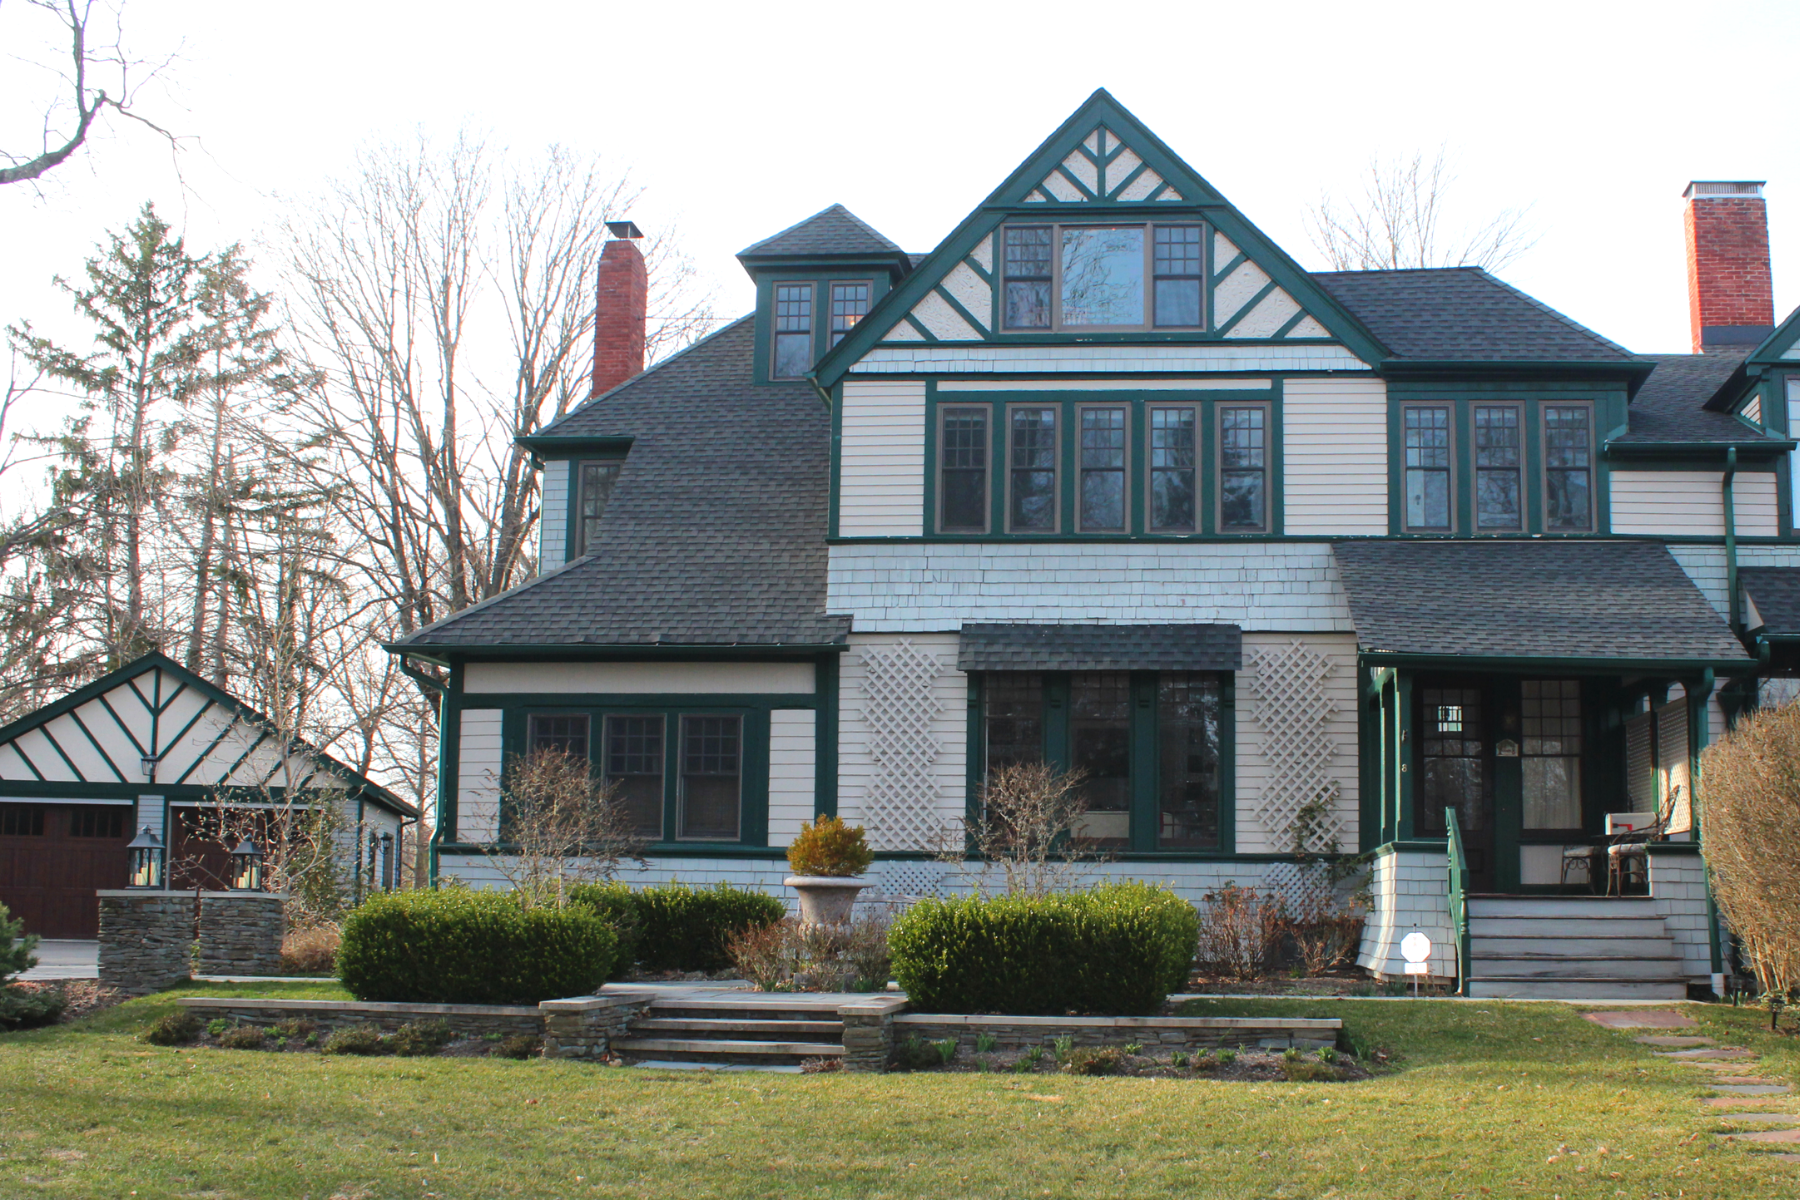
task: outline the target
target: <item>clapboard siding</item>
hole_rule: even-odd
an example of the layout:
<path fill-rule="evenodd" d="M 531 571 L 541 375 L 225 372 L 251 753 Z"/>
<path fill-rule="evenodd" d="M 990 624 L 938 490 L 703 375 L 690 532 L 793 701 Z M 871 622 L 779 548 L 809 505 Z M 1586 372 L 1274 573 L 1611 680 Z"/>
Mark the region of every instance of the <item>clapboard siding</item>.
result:
<path fill-rule="evenodd" d="M 838 510 L 838 525 L 841 536 L 918 536 L 923 530 L 924 494 L 925 384 L 916 381 L 884 382 L 850 380 L 844 384 Z"/>
<path fill-rule="evenodd" d="M 1382 535 L 1388 531 L 1387 408 L 1385 384 L 1379 380 L 1355 378 L 1290 379 L 1283 393 L 1284 501 L 1284 532 L 1291 535 Z"/>
<path fill-rule="evenodd" d="M 497 840 L 499 821 L 499 784 L 502 760 L 502 709 L 469 709 L 461 711 L 458 763 L 458 803 L 456 838 L 461 842 L 483 843 Z"/>
<path fill-rule="evenodd" d="M 966 791 L 967 676 L 956 669 L 958 636 L 950 632 L 907 635 L 850 636 L 850 649 L 841 659 L 840 684 L 838 808 L 840 816 L 849 823 L 868 825 L 874 847 L 885 850 L 924 850 L 933 848 L 931 835 L 937 828 L 952 826 L 963 817 Z M 877 769 L 868 719 L 869 699 L 867 692 L 868 668 L 866 654 L 889 650 L 902 639 L 936 658 L 939 668 L 932 686 L 932 697 L 937 706 L 930 725 L 936 751 L 930 774 L 936 784 L 930 816 L 913 820 L 910 835 L 884 836 L 884 815 L 870 810 L 867 791 Z"/>
<path fill-rule="evenodd" d="M 814 816 L 816 804 L 815 781 L 816 759 L 816 713 L 811 709 L 788 710 L 773 710 L 770 715 L 768 818 L 768 845 L 785 847 Z"/>
<path fill-rule="evenodd" d="M 1263 815 L 1264 793 L 1278 765 L 1271 758 L 1268 748 L 1271 709 L 1263 694 L 1255 663 L 1258 651 L 1279 651 L 1299 639 L 1308 650 L 1328 656 L 1333 665 L 1320 686 L 1334 709 L 1324 724 L 1326 735 L 1336 749 L 1326 770 L 1339 789 L 1335 810 L 1341 826 L 1339 837 L 1342 846 L 1353 851 L 1358 843 L 1359 792 L 1356 687 L 1356 641 L 1354 635 L 1249 633 L 1244 636 L 1244 668 L 1236 676 L 1236 851 L 1242 853 L 1283 853 L 1292 850 L 1292 834 L 1287 828 L 1272 828 Z"/>
<path fill-rule="evenodd" d="M 1611 476 L 1611 532 L 1660 536 L 1720 536 L 1724 533 L 1722 473 L 1699 471 L 1614 471 Z M 1766 472 L 1739 472 L 1733 481 L 1736 533 L 1740 536 L 1776 536 L 1779 532 L 1776 477 Z"/>

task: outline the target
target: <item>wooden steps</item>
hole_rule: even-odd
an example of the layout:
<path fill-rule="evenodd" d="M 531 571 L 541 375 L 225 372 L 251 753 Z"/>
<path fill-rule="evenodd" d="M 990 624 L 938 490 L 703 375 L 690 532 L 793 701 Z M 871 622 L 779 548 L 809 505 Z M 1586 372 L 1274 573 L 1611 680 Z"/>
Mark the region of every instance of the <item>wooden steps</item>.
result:
<path fill-rule="evenodd" d="M 1472 896 L 1469 900 L 1471 955 L 1469 995 L 1491 998 L 1675 1000 L 1686 998 L 1687 988 L 1680 955 L 1661 918 L 1647 898 Z"/>

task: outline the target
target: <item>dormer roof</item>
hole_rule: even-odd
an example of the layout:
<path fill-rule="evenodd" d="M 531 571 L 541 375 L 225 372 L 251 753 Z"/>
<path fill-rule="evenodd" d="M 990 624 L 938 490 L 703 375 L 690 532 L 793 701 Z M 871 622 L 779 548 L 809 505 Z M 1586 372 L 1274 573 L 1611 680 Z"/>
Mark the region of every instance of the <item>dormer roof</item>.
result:
<path fill-rule="evenodd" d="M 740 260 L 799 259 L 856 257 L 895 258 L 910 266 L 910 259 L 899 247 L 840 204 L 833 205 L 745 249 L 737 255 Z"/>

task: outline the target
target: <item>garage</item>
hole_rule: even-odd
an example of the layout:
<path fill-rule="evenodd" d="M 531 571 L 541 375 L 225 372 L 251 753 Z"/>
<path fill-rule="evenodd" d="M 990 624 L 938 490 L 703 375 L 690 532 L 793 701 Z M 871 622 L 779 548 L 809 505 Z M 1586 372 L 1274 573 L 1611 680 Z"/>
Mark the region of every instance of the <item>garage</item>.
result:
<path fill-rule="evenodd" d="M 25 923 L 27 931 L 51 939 L 93 939 L 99 933 L 96 889 L 123 887 L 126 881 L 131 809 L 130 805 L 64 804 L 0 802 L 0 902 Z"/>

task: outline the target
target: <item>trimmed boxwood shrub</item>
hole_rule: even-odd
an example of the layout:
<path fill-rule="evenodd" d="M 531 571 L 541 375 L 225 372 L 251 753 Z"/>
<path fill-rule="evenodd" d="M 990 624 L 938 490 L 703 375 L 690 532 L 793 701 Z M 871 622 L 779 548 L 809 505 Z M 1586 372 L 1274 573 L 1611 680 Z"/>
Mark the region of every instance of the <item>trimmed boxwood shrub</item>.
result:
<path fill-rule="evenodd" d="M 895 921 L 890 934 L 895 977 L 917 1011 L 1026 1015 L 1154 1015 L 1169 994 L 1184 984 L 1197 945 L 1198 921 L 1194 907 L 1165 887 L 1127 883 L 1102 885 L 1086 891 L 1037 897 L 1015 896 L 927 899 L 916 904 Z"/>
<path fill-rule="evenodd" d="M 344 987 L 362 1001 L 519 1005 L 592 993 L 603 984 L 616 956 L 617 938 L 607 923 L 586 907 L 525 909 L 513 893 L 446 888 L 385 893 L 369 899 L 345 920 L 336 964 Z"/>
<path fill-rule="evenodd" d="M 628 905 L 636 921 L 636 961 L 649 970 L 718 971 L 731 965 L 726 948 L 729 937 L 747 928 L 771 925 L 786 914 L 785 904 L 773 896 L 721 883 L 706 890 L 675 883 L 633 891 L 621 883 L 580 886 L 570 891 L 571 904 L 584 905 L 603 915 L 622 913 Z"/>
<path fill-rule="evenodd" d="M 577 884 L 568 890 L 569 906 L 581 906 L 593 911 L 612 928 L 618 940 L 614 964 L 607 978 L 619 979 L 627 975 L 638 958 L 641 931 L 637 903 L 630 888 L 622 883 Z"/>

